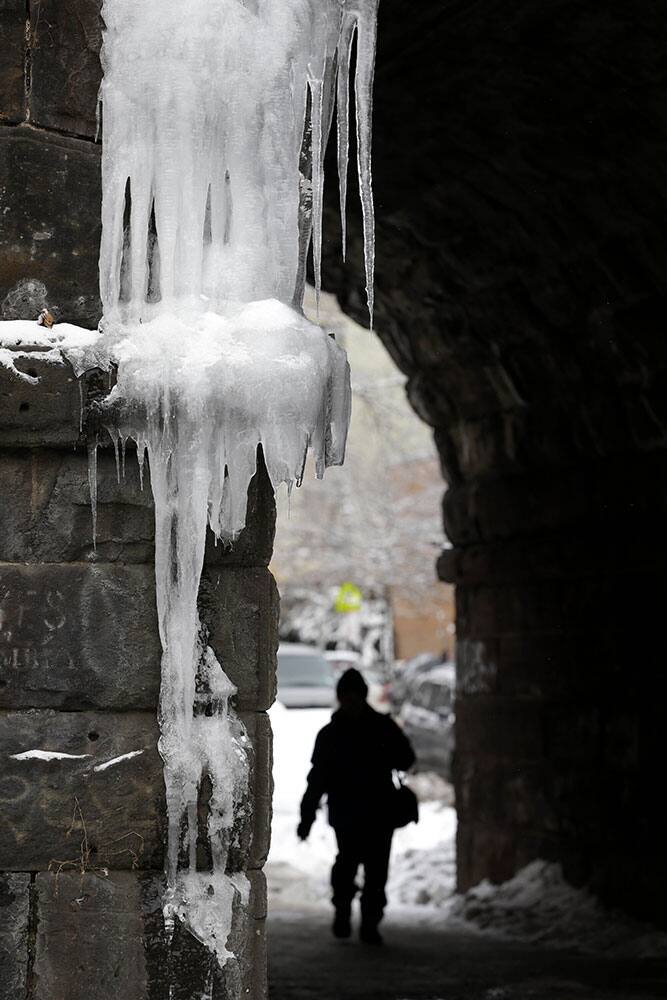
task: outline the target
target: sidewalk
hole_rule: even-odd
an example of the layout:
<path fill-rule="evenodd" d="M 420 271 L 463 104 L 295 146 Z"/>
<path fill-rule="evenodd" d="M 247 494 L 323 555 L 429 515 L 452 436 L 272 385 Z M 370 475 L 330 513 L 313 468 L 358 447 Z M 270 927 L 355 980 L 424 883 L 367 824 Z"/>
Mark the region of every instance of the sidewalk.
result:
<path fill-rule="evenodd" d="M 331 937 L 329 910 L 319 906 L 301 910 L 285 909 L 272 912 L 269 919 L 269 970 L 270 1000 L 663 1000 L 667 995 L 667 960 L 616 960 L 499 941 L 474 934 L 440 930 L 431 923 L 419 922 L 419 915 L 404 910 L 381 925 L 386 944 L 380 949 L 361 945 L 354 939 L 342 943 Z"/>

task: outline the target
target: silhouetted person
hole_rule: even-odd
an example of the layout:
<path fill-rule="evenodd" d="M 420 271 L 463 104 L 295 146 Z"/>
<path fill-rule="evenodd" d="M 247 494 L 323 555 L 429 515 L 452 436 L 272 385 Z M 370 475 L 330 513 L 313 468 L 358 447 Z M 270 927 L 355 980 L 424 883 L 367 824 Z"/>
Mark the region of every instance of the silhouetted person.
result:
<path fill-rule="evenodd" d="M 373 710 L 366 702 L 368 689 L 360 673 L 352 668 L 343 673 L 337 685 L 339 709 L 333 713 L 331 722 L 320 731 L 316 739 L 306 791 L 301 804 L 301 821 L 297 829 L 298 836 L 304 840 L 308 837 L 322 796 L 327 794 L 329 821 L 336 834 L 338 851 L 331 875 L 335 913 L 333 932 L 336 937 L 350 937 L 351 904 L 357 890 L 355 879 L 360 865 L 364 866 L 364 883 L 361 895 L 361 941 L 378 944 L 383 941 L 377 929 L 386 904 L 385 890 L 393 831 L 392 797 L 395 793 L 392 770 L 406 771 L 414 762 L 415 756 L 407 737 L 392 719 Z"/>

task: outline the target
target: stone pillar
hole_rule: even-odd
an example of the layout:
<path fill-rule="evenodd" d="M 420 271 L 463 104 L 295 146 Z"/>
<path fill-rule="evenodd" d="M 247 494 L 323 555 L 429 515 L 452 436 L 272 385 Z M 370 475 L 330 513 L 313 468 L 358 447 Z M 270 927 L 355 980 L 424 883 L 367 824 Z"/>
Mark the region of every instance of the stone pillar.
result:
<path fill-rule="evenodd" d="M 119 482 L 112 448 L 99 450 L 97 548 L 93 549 L 86 448 L 88 402 L 104 389 L 106 377 L 94 372 L 78 383 L 69 365 L 23 357 L 16 366 L 40 379 L 36 385 L 18 380 L 0 365 L 0 796 L 3 818 L 0 830 L 0 999 L 156 1000 L 247 997 L 256 1000 L 266 995 L 265 935 L 266 892 L 262 868 L 268 850 L 271 788 L 270 729 L 266 711 L 274 697 L 278 596 L 267 566 L 271 554 L 275 519 L 272 495 L 265 473 L 258 474 L 250 485 L 248 526 L 232 549 L 225 550 L 209 541 L 200 598 L 202 619 L 210 629 L 210 644 L 238 692 L 235 703 L 253 743 L 250 807 L 240 824 L 230 866 L 247 874 L 251 885 L 249 908 L 236 911 L 230 943 L 237 956 L 221 973 L 211 953 L 179 927 L 170 944 L 164 936 L 161 908 L 165 822 L 165 803 L 156 714 L 161 656 L 155 607 L 152 498 L 148 481 L 141 492 L 135 453 L 127 452 L 124 481 Z M 15 759 L 31 749 L 73 755 L 62 759 Z"/>
<path fill-rule="evenodd" d="M 439 559 L 440 576 L 457 584 L 457 734 L 458 884 L 462 891 L 485 877 L 501 882 L 536 857 L 561 862 L 566 878 L 576 885 L 587 884 L 605 900 L 651 920 L 665 922 L 662 890 L 667 874 L 664 846 L 667 832 L 659 789 L 663 785 L 666 638 L 664 624 L 662 552 L 666 543 L 660 484 L 667 482 L 665 454 L 627 458 L 621 470 L 616 459 L 522 475 L 488 476 L 451 487 L 445 498 L 445 524 L 455 547 Z"/>

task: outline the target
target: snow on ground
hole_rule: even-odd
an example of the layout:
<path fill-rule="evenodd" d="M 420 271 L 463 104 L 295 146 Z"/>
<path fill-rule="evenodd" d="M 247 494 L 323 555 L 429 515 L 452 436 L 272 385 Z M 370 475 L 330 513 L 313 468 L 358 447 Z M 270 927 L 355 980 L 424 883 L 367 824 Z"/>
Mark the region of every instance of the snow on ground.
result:
<path fill-rule="evenodd" d="M 388 888 L 388 917 L 536 943 L 544 946 L 610 954 L 620 957 L 667 957 L 667 934 L 605 908 L 586 890 L 573 888 L 564 879 L 559 865 L 537 860 L 530 864 L 501 886 L 484 881 L 463 895 L 455 895 L 455 852 L 456 814 L 449 801 L 449 786 L 420 774 L 412 782 L 420 800 L 420 822 L 395 832 Z M 316 733 L 330 720 L 329 709 L 287 709 L 277 702 L 270 711 L 274 734 L 274 810 L 272 842 L 266 870 L 271 910 L 304 910 L 313 906 L 330 906 L 329 872 L 335 853 L 335 838 L 322 809 L 307 841 L 301 844 L 296 835 L 300 799 L 304 790 Z"/>
<path fill-rule="evenodd" d="M 572 948 L 583 952 L 612 954 L 616 957 L 638 958 L 667 957 L 667 934 L 618 912 L 608 910 L 587 890 L 574 888 L 565 881 L 560 865 L 537 860 L 524 867 L 511 879 L 498 886 L 484 880 L 464 895 L 452 897 L 445 909 L 447 923 L 503 937 L 556 947 Z"/>

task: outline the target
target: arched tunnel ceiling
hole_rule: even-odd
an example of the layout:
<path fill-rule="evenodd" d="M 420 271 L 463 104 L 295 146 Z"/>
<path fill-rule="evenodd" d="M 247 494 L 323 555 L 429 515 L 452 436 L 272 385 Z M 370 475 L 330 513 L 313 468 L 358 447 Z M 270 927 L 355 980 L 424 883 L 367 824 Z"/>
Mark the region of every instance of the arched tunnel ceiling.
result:
<path fill-rule="evenodd" d="M 667 252 L 664 239 L 667 108 L 664 99 L 666 20 L 659 4 L 653 2 L 588 4 L 573 0 L 435 0 L 419 4 L 382 0 L 377 57 L 374 142 L 374 184 L 377 212 L 376 329 L 393 357 L 410 378 L 408 391 L 417 410 L 436 430 L 447 478 L 453 483 L 489 471 L 470 461 L 460 427 L 485 428 L 483 434 L 504 438 L 504 462 L 517 469 L 664 447 L 666 434 L 664 317 Z M 329 161 L 324 282 L 350 314 L 365 320 L 358 205 L 348 210 L 350 252 L 346 267 L 340 261 L 334 160 Z"/>

